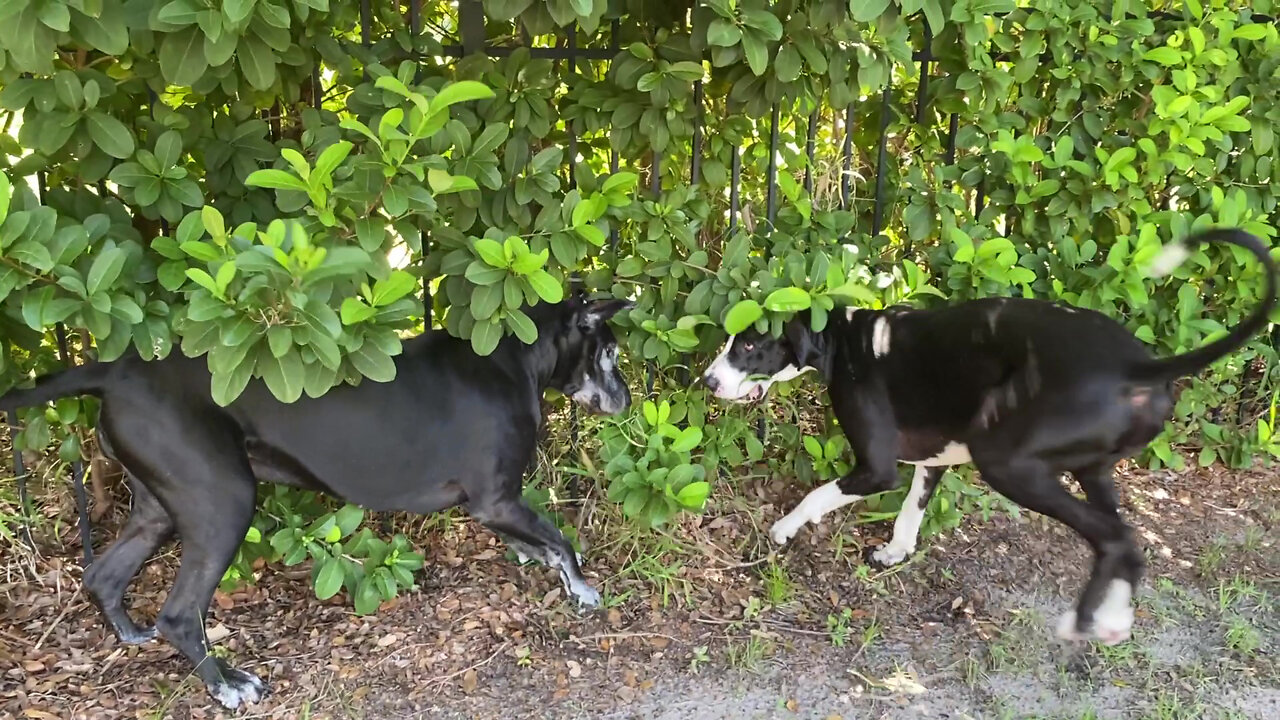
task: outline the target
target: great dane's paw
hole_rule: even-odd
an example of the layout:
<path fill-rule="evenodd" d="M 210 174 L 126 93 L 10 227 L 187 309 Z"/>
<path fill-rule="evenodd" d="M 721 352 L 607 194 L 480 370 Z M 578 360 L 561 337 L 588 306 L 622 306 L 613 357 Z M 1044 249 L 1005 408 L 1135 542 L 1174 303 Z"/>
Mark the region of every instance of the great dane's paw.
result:
<path fill-rule="evenodd" d="M 224 667 L 222 671 L 222 682 L 209 687 L 209 692 L 221 705 L 230 710 L 235 710 L 246 705 L 258 702 L 267 696 L 268 689 L 266 683 L 253 674 L 230 667 Z"/>
<path fill-rule="evenodd" d="M 129 645 L 140 645 L 158 637 L 159 633 L 154 626 L 139 627 L 135 626 L 127 628 L 121 627 L 115 629 L 118 638 L 121 643 Z"/>
<path fill-rule="evenodd" d="M 1090 626 L 1082 627 L 1075 610 L 1068 611 L 1059 618 L 1057 629 L 1057 636 L 1065 640 L 1077 641 L 1091 639 L 1096 639 L 1104 645 L 1111 646 L 1124 642 L 1130 638 L 1134 619 L 1134 611 L 1131 603 L 1132 587 L 1126 580 L 1113 580 L 1102 602 L 1094 613 L 1093 621 Z"/>
<path fill-rule="evenodd" d="M 791 515 L 787 515 L 773 524 L 770 530 L 770 537 L 777 545 L 784 545 L 796 535 L 805 522 L 803 519 L 798 519 Z"/>
<path fill-rule="evenodd" d="M 596 589 L 588 585 L 583 585 L 576 588 L 572 591 L 580 610 L 588 610 L 598 608 L 602 602 L 602 596 Z"/>
<path fill-rule="evenodd" d="M 871 556 L 872 560 L 881 567 L 892 567 L 902 562 L 914 552 L 914 548 L 898 546 L 891 543 L 886 543 L 872 553 Z"/>

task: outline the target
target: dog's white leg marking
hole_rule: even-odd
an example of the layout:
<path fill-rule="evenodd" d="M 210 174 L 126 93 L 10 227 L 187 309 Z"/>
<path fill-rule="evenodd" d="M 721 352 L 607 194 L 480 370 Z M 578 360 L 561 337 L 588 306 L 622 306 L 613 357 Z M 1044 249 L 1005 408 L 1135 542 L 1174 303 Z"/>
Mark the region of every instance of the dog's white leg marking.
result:
<path fill-rule="evenodd" d="M 232 668 L 223 669 L 224 682 L 210 688 L 211 695 L 227 709 L 234 710 L 242 706 L 260 701 L 266 694 L 266 684 L 254 674 Z M 209 657 L 205 662 L 214 662 L 213 658 Z"/>
<path fill-rule="evenodd" d="M 1132 604 L 1133 587 L 1127 580 L 1113 579 L 1109 586 L 1103 600 L 1095 611 L 1092 631 L 1092 635 L 1105 645 L 1116 645 L 1130 638 L 1134 617 Z M 1064 640 L 1079 640 L 1084 638 L 1077 630 L 1077 612 L 1073 609 L 1063 614 L 1058 620 L 1057 635 Z"/>
<path fill-rule="evenodd" d="M 925 514 L 923 504 L 926 486 L 925 479 L 928 473 L 927 466 L 917 464 L 912 480 L 909 492 L 895 521 L 893 535 L 890 541 L 872 554 L 873 559 L 881 565 L 886 567 L 898 564 L 915 551 L 920 527 Z"/>
<path fill-rule="evenodd" d="M 558 570 L 563 584 L 566 590 L 577 602 L 580 607 L 594 608 L 599 607 L 602 599 L 600 593 L 588 584 L 580 577 L 579 573 L 573 571 L 571 563 L 559 552 L 553 551 L 548 553 L 549 557 L 548 564 Z"/>
<path fill-rule="evenodd" d="M 809 493 L 796 508 L 771 526 L 770 535 L 776 544 L 784 544 L 792 538 L 805 523 L 817 523 L 827 513 L 861 499 L 860 495 L 845 495 L 840 489 L 837 481 L 831 481 Z"/>
<path fill-rule="evenodd" d="M 882 357 L 888 353 L 890 349 L 890 324 L 887 318 L 883 317 L 878 317 L 873 324 L 872 343 L 872 348 L 873 356 L 877 358 Z"/>

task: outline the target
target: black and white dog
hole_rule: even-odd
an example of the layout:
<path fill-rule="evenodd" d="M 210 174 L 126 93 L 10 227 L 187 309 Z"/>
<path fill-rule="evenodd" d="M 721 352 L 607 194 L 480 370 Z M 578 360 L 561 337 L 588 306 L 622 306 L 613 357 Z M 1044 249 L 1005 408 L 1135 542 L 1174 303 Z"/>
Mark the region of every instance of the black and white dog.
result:
<path fill-rule="evenodd" d="M 203 625 L 212 595 L 246 533 L 254 512 L 257 482 L 271 482 L 322 491 L 370 509 L 429 513 L 460 505 L 519 553 L 558 570 L 566 589 L 582 606 L 598 606 L 601 595 L 583 578 L 575 552 L 556 527 L 539 517 L 522 499 L 522 478 L 533 457 L 544 389 L 555 388 L 595 413 L 618 413 L 630 406 L 630 392 L 617 367 L 617 341 L 605 321 L 630 304 L 619 300 L 573 300 L 530 308 L 539 336 L 532 346 L 507 336 L 489 357 L 476 357 L 468 342 L 432 331 L 405 343 L 393 382 L 337 386 L 320 398 L 282 404 L 257 380 L 226 409 L 212 402 L 206 359 L 174 355 L 148 363 L 136 357 L 83 366 L 40 379 L 35 388 L 0 396 L 0 409 L 8 412 L 68 395 L 87 394 L 103 398 L 98 428 L 102 450 L 126 468 L 134 496 L 131 515 L 115 544 L 85 570 L 84 584 L 122 643 L 140 643 L 162 634 L 192 662 L 211 695 L 228 709 L 261 699 L 267 688 L 259 678 L 210 655 Z M 139 628 L 129 616 L 122 597 L 142 563 L 175 532 L 182 543 L 182 560 L 176 581 L 153 627 Z"/>
<path fill-rule="evenodd" d="M 1068 524 L 1091 545 L 1097 560 L 1075 610 L 1059 619 L 1058 635 L 1069 640 L 1094 637 L 1109 645 L 1128 639 L 1133 621 L 1131 601 L 1145 562 L 1117 508 L 1112 476 L 1115 463 L 1139 450 L 1159 433 L 1173 406 L 1172 380 L 1197 372 L 1237 348 L 1265 326 L 1275 302 L 1275 265 L 1259 239 L 1237 229 L 1210 230 L 1167 247 L 1153 266 L 1154 273 L 1168 272 L 1188 255 L 1187 245 L 1203 242 L 1231 243 L 1252 251 L 1267 273 L 1266 295 L 1259 308 L 1223 338 L 1191 352 L 1165 359 L 1153 359 L 1144 344 L 1108 316 L 1039 300 L 992 298 L 931 310 L 894 308 L 878 311 L 837 308 L 823 332 L 813 332 L 806 312 L 788 322 L 780 339 L 751 330 L 732 337 L 704 375 L 707 385 L 719 398 L 748 402 L 762 399 L 771 385 L 815 369 L 827 383 L 833 409 L 858 461 L 852 473 L 816 489 L 771 528 L 771 539 L 783 545 L 805 524 L 868 495 L 894 488 L 900 482 L 894 465 L 900 460 L 917 468 L 890 541 L 873 554 L 877 562 L 892 566 L 914 552 L 923 512 L 945 467 L 972 461 L 986 482 L 1017 504 Z M 1063 472 L 1070 472 L 1085 490 L 1087 502 L 1075 498 L 1058 481 Z"/>

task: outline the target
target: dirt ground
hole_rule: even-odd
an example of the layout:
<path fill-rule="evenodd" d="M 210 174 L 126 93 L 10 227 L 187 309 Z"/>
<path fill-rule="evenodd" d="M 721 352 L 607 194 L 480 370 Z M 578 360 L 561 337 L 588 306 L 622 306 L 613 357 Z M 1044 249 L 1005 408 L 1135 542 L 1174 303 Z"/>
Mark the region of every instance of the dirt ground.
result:
<path fill-rule="evenodd" d="M 1156 473 L 1122 470 L 1118 478 L 1127 517 L 1137 526 L 1150 561 L 1133 640 L 1113 648 L 1069 646 L 1052 639 L 1051 626 L 1079 589 L 1090 562 L 1085 545 L 1064 528 L 1034 515 L 969 517 L 960 528 L 930 539 L 907 564 L 883 573 L 865 566 L 862 553 L 890 533 L 887 523 L 860 525 L 841 511 L 779 552 L 768 546 L 764 530 L 805 491 L 774 480 L 747 483 L 657 539 L 609 535 L 587 550 L 587 573 L 605 592 L 607 609 L 581 615 L 567 603 L 551 570 L 515 566 L 493 536 L 457 515 L 410 529 L 428 558 L 417 589 L 361 619 L 341 595 L 325 604 L 313 598 L 306 569 L 267 568 L 255 586 L 217 598 L 209 620 L 210 639 L 238 665 L 270 680 L 268 700 L 234 716 L 248 718 L 559 718 L 697 720 L 772 718 L 1038 718 L 1263 719 L 1280 717 L 1280 571 L 1280 481 L 1274 471 Z M 121 647 L 81 590 L 73 513 L 67 508 L 42 539 L 39 557 L 8 544 L 0 581 L 0 718 L 223 718 L 167 642 Z M 178 552 L 172 548 L 147 567 L 132 589 L 134 617 L 154 617 L 176 570 Z M 123 518 L 119 507 L 94 530 L 100 552 Z M 585 505 L 576 515 L 589 542 L 597 521 Z"/>

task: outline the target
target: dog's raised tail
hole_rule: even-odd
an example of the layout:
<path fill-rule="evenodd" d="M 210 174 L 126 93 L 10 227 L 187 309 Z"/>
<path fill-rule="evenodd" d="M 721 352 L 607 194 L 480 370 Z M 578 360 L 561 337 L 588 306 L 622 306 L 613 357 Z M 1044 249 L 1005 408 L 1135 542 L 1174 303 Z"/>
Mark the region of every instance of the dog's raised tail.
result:
<path fill-rule="evenodd" d="M 1276 285 L 1277 267 L 1261 240 L 1251 234 L 1239 229 L 1221 228 L 1197 233 L 1166 247 L 1153 263 L 1151 270 L 1154 275 L 1167 274 L 1191 254 L 1191 250 L 1197 243 L 1211 242 L 1234 244 L 1250 251 L 1266 269 L 1265 296 L 1260 306 L 1248 317 L 1225 336 L 1207 345 L 1173 357 L 1152 360 L 1133 368 L 1132 375 L 1136 381 L 1154 383 L 1166 382 L 1196 373 L 1220 358 L 1243 346 L 1249 339 L 1268 324 L 1270 311 L 1276 306 Z"/>
<path fill-rule="evenodd" d="M 9 422 L 16 422 L 15 411 L 20 408 L 37 406 L 62 397 L 77 395 L 88 395 L 101 396 L 104 382 L 108 374 L 109 363 L 93 363 L 38 377 L 33 388 L 14 389 L 0 396 L 0 413 L 7 415 Z"/>

